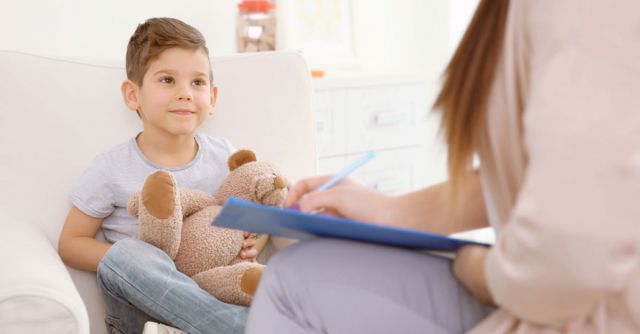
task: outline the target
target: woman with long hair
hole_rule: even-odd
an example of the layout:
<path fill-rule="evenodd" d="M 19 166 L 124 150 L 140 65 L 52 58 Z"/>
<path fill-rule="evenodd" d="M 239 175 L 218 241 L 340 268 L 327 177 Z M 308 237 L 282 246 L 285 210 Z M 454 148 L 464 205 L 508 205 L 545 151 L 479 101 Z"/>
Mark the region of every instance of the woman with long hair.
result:
<path fill-rule="evenodd" d="M 392 198 L 348 181 L 326 191 L 310 192 L 328 177 L 304 179 L 292 188 L 287 204 L 297 203 L 304 212 L 321 208 L 341 216 L 371 223 L 442 233 L 452 233 L 492 225 L 498 236 L 493 247 L 468 246 L 459 250 L 454 261 L 408 250 L 332 239 L 304 241 L 281 251 L 270 261 L 250 312 L 247 333 L 640 333 L 640 205 L 636 204 L 640 195 L 640 3 L 636 0 L 601 1 L 597 0 L 482 0 L 448 68 L 435 106 L 442 114 L 442 128 L 448 149 L 449 182 Z M 473 156 L 479 156 L 480 169 L 472 168 Z"/>

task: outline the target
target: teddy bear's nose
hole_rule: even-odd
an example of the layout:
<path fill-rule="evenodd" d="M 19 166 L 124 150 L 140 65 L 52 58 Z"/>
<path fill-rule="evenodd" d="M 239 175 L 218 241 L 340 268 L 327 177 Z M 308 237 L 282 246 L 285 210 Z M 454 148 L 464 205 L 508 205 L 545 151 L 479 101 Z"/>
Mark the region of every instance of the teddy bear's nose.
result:
<path fill-rule="evenodd" d="M 286 187 L 286 183 L 281 177 L 277 176 L 276 176 L 274 180 L 274 185 L 276 189 L 281 189 Z"/>

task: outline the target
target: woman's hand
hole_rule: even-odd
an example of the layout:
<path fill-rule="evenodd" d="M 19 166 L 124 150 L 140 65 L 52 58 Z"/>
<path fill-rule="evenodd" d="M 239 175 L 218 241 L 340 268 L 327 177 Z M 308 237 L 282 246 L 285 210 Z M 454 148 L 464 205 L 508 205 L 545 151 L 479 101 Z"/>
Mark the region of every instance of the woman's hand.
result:
<path fill-rule="evenodd" d="M 393 203 L 393 197 L 388 196 L 350 180 L 345 179 L 335 186 L 327 190 L 316 192 L 312 191 L 318 187 L 330 178 L 330 176 L 321 176 L 303 180 L 294 185 L 291 189 L 285 203 L 285 207 L 289 207 L 296 203 L 302 212 L 313 212 L 320 211 L 340 217 L 369 222 L 378 223 L 389 223 L 389 213 L 395 209 Z"/>
<path fill-rule="evenodd" d="M 495 303 L 494 302 L 487 285 L 484 272 L 485 261 L 489 250 L 487 247 L 469 245 L 471 246 L 465 246 L 458 250 L 453 266 L 454 273 L 458 280 L 468 289 L 472 296 L 484 304 L 490 305 Z"/>

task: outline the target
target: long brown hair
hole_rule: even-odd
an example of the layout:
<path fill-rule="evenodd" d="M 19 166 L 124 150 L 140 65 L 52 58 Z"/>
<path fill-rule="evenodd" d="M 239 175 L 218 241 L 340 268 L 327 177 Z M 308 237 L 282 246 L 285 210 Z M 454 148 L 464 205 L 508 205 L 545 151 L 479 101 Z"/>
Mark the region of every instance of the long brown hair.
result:
<path fill-rule="evenodd" d="M 509 2 L 508 0 L 481 0 L 470 23 L 445 72 L 443 85 L 433 107 L 441 111 L 441 127 L 447 144 L 448 162 L 448 169 L 454 198 L 457 191 L 457 187 L 462 184 L 463 179 L 471 167 L 472 159 L 485 133 L 485 122 L 487 103 L 502 47 Z"/>

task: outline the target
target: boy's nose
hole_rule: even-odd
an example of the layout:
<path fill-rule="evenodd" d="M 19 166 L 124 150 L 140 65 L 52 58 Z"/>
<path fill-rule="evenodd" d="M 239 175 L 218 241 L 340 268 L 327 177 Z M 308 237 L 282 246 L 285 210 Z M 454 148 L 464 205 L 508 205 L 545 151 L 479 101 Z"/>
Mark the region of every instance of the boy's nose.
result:
<path fill-rule="evenodd" d="M 178 93 L 177 96 L 176 95 L 178 101 L 191 101 L 192 99 L 192 94 L 187 90 L 183 90 Z"/>
<path fill-rule="evenodd" d="M 186 85 L 182 84 L 184 85 L 179 85 L 177 86 L 176 99 L 179 101 L 191 101 L 193 98 L 193 93 L 190 88 L 192 88 L 190 86 Z"/>

